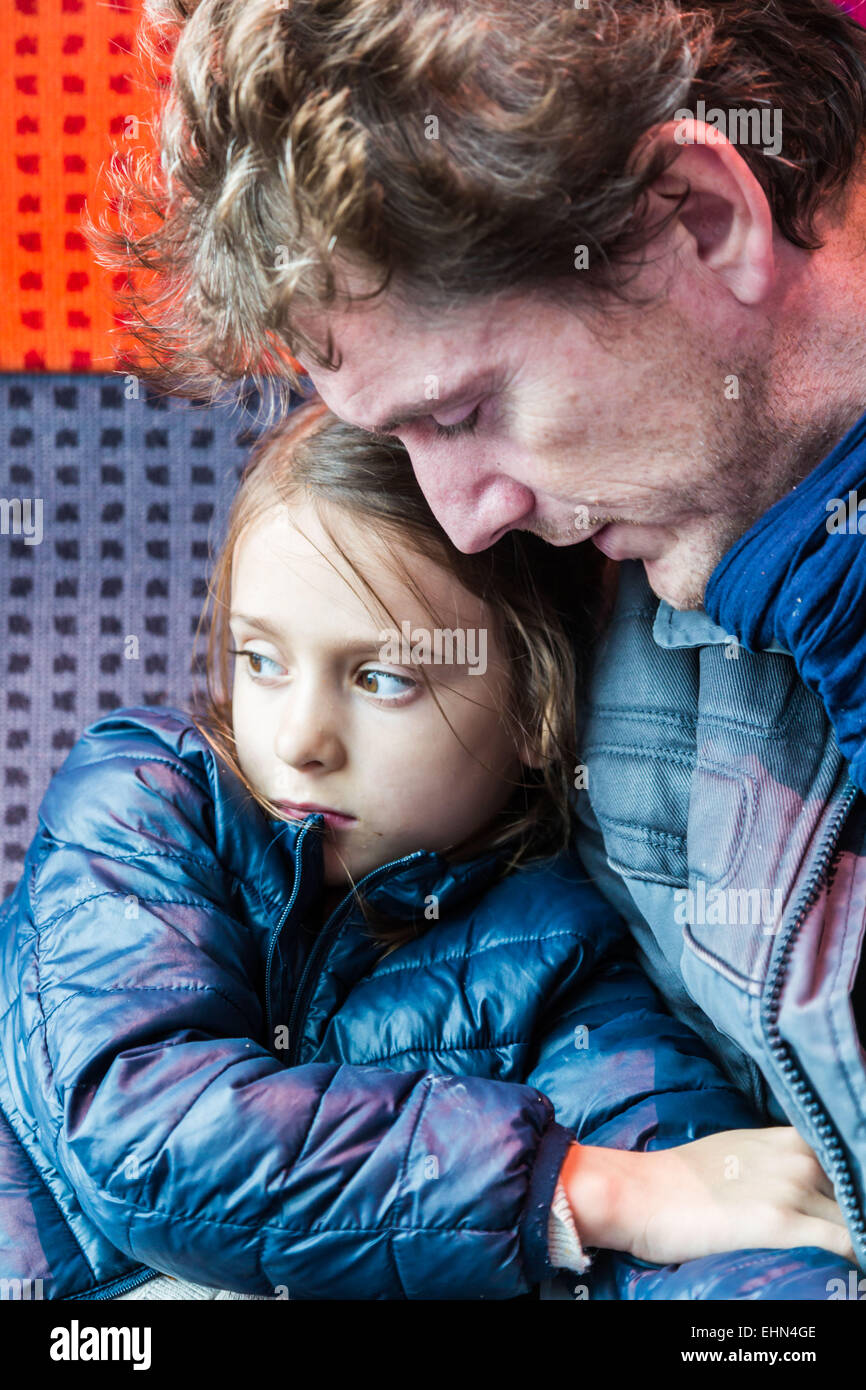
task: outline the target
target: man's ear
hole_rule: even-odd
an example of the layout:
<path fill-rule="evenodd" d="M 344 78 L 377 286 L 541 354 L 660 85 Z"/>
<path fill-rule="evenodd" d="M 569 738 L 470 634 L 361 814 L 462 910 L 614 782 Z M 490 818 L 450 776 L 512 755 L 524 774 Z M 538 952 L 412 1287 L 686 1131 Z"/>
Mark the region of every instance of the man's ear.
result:
<path fill-rule="evenodd" d="M 658 126 L 645 136 L 633 158 L 637 169 L 661 146 L 676 150 L 676 157 L 649 188 L 650 218 L 670 213 L 671 200 L 689 188 L 688 195 L 676 218 L 698 263 L 717 277 L 731 294 L 744 305 L 757 305 L 767 297 L 775 281 L 774 223 L 767 195 L 744 159 L 720 130 L 690 116 Z"/>

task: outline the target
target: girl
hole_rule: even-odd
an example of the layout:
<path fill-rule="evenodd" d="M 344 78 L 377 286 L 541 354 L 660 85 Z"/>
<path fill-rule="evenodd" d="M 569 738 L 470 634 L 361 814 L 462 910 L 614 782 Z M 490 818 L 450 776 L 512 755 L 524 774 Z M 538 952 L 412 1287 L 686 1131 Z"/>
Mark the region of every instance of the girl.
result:
<path fill-rule="evenodd" d="M 208 706 L 195 718 L 161 707 L 121 710 L 89 727 L 48 788 L 20 884 L 0 910 L 0 1030 L 5 1069 L 0 1081 L 0 1273 L 43 1281 L 45 1297 L 206 1296 L 213 1289 L 266 1298 L 509 1298 L 528 1294 L 560 1267 L 584 1272 L 600 1246 L 663 1265 L 744 1247 L 810 1245 L 848 1256 L 849 1240 L 827 1178 L 793 1129 L 764 1130 L 688 1029 L 669 1016 L 630 957 L 624 925 L 594 891 L 567 850 L 577 660 L 593 634 L 585 597 L 599 587 L 590 546 L 556 551 L 517 535 L 478 555 L 458 554 L 435 526 L 401 447 L 376 443 L 311 401 L 260 444 L 237 496 L 213 583 Z"/>

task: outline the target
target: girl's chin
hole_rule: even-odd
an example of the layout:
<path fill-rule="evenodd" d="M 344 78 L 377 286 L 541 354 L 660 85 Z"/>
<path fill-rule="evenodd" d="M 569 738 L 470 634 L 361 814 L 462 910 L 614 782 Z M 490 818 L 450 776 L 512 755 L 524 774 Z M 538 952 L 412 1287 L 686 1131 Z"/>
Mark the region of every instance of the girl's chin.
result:
<path fill-rule="evenodd" d="M 368 855 L 358 852 L 357 847 L 353 854 L 345 844 L 335 844 L 329 835 L 323 839 L 323 863 L 325 884 L 328 889 L 334 891 L 341 889 L 346 893 L 364 877 L 371 872 L 402 856 L 406 851 L 399 847 L 389 852 L 376 845 L 376 853 Z"/>
<path fill-rule="evenodd" d="M 323 842 L 323 864 L 325 885 L 329 890 L 336 891 L 349 892 L 353 883 L 357 883 L 370 869 L 379 866 L 374 863 L 368 865 L 363 861 L 358 861 L 343 850 L 339 850 L 327 837 Z"/>

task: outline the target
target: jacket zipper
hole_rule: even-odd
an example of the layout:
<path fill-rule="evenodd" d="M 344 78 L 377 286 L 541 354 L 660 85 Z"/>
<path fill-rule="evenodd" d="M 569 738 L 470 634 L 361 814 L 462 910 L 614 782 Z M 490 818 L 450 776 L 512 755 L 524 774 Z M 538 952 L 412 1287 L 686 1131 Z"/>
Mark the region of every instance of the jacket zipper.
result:
<path fill-rule="evenodd" d="M 336 933 L 336 928 L 359 888 L 379 880 L 395 868 L 423 856 L 425 851 L 419 850 L 371 871 L 360 880 L 341 901 L 324 924 L 313 946 L 302 974 L 291 1011 L 288 1028 L 289 1042 L 286 1065 L 290 1066 L 295 1063 L 313 985 L 317 982 L 326 955 Z M 283 922 L 297 894 L 294 888 L 292 898 L 281 920 Z M 313 970 L 317 967 L 316 980 L 312 979 Z M 295 883 L 300 876 L 300 859 Z"/>
<path fill-rule="evenodd" d="M 269 1040 L 272 1035 L 272 1023 L 270 999 L 270 986 L 273 958 L 277 941 L 285 923 L 297 899 L 300 885 L 302 860 L 303 842 L 310 828 L 307 824 L 304 824 L 298 835 L 295 847 L 295 857 L 296 865 L 293 886 L 288 902 L 270 938 L 266 960 L 265 985 L 266 1036 Z"/>
<path fill-rule="evenodd" d="M 93 1301 L 114 1299 L 130 1291 L 134 1288 L 159 1276 L 159 1270 L 149 1269 L 143 1272 L 128 1277 L 118 1284 L 113 1284 L 107 1289 L 75 1295 L 70 1295 L 70 1300 L 80 1300 Z"/>
<path fill-rule="evenodd" d="M 831 827 L 776 962 L 768 978 L 768 989 L 762 1002 L 763 1022 L 770 1049 L 791 1089 L 804 1109 L 812 1118 L 830 1157 L 834 1186 L 839 1194 L 840 1205 L 850 1219 L 850 1225 L 858 1234 L 862 1247 L 866 1248 L 866 1222 L 858 1204 L 853 1179 L 841 1141 L 829 1116 L 791 1055 L 789 1047 L 781 1038 L 778 1020 L 782 984 L 794 943 L 807 913 L 815 901 L 835 854 L 837 843 L 852 806 L 859 793 L 857 787 L 852 785 L 833 819 Z"/>

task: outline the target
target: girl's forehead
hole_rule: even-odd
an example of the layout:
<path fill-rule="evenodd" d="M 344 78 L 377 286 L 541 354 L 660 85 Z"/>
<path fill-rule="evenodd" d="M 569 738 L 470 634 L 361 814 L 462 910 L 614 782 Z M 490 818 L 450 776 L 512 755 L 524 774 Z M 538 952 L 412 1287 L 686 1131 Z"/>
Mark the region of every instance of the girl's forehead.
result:
<path fill-rule="evenodd" d="M 289 606 L 289 597 L 318 606 L 329 605 L 379 623 L 385 618 L 418 622 L 432 614 L 456 622 L 479 624 L 488 610 L 482 600 L 464 588 L 458 577 L 440 563 L 382 528 L 377 530 L 375 519 L 344 508 L 305 499 L 275 505 L 243 529 L 236 543 L 232 567 L 232 608 L 249 612 L 249 605 L 266 606 L 270 612 Z"/>

